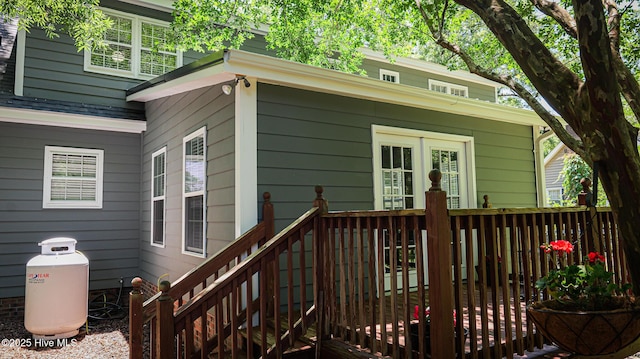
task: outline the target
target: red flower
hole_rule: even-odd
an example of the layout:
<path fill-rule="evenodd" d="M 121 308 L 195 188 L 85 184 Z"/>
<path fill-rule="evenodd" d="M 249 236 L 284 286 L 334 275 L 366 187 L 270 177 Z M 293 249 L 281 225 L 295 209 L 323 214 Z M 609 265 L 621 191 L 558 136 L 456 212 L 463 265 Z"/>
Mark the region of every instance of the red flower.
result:
<path fill-rule="evenodd" d="M 558 240 L 550 243 L 551 249 L 558 252 L 562 252 L 571 253 L 573 250 L 573 246 L 569 241 L 563 240 Z"/>
<path fill-rule="evenodd" d="M 589 262 L 593 264 L 599 261 L 602 262 L 606 261 L 605 260 L 605 257 L 597 252 L 590 252 L 588 255 Z"/>

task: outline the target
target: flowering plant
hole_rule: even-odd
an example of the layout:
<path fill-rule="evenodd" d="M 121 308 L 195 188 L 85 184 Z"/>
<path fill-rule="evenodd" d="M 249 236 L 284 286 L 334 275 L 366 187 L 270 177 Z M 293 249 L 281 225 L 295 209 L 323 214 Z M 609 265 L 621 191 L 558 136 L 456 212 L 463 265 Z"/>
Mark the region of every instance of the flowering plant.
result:
<path fill-rule="evenodd" d="M 536 282 L 536 289 L 541 290 L 546 289 L 552 300 L 547 306 L 552 305 L 554 309 L 572 310 L 577 311 L 612 309 L 623 307 L 630 302 L 627 292 L 632 288 L 630 284 L 619 285 L 613 282 L 613 273 L 606 270 L 605 265 L 605 257 L 597 252 L 590 252 L 584 259 L 584 264 L 578 264 L 566 265 L 568 254 L 573 252 L 573 244 L 563 239 L 539 246 L 545 253 L 550 254 L 556 263 L 556 268 L 549 271 L 547 275 Z"/>

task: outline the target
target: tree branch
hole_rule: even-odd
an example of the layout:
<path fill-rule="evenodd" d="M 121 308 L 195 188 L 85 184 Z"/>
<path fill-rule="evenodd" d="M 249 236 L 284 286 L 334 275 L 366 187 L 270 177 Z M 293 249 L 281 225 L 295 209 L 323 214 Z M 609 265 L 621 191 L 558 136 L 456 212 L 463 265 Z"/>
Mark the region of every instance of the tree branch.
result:
<path fill-rule="evenodd" d="M 510 75 L 497 73 L 493 71 L 485 69 L 476 64 L 470 56 L 457 45 L 451 43 L 441 37 L 435 41 L 441 47 L 453 53 L 462 59 L 468 67 L 470 72 L 492 81 L 499 83 L 509 88 L 528 104 L 549 126 L 552 130 L 560 139 L 564 143 L 571 149 L 583 158 L 588 158 L 582 143 L 568 132 L 560 121 L 546 108 L 542 105 L 528 89 Z"/>
<path fill-rule="evenodd" d="M 640 119 L 640 87 L 633 74 L 623 61 L 619 49 L 620 23 L 622 19 L 622 14 L 618 11 L 617 2 L 610 0 L 603 0 L 603 4 L 607 7 L 607 11 L 609 15 L 608 21 L 610 46 L 613 57 L 613 64 L 621 93 L 630 107 L 636 118 Z"/>
<path fill-rule="evenodd" d="M 532 4 L 539 10 L 546 15 L 554 19 L 565 31 L 569 35 L 574 38 L 577 38 L 577 32 L 575 20 L 571 14 L 564 8 L 554 1 L 544 0 L 531 0 Z"/>

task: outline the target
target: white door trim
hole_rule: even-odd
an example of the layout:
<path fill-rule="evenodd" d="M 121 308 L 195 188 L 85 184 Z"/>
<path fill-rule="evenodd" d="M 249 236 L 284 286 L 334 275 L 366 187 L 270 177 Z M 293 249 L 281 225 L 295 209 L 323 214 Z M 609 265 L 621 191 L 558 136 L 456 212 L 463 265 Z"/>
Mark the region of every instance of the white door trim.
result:
<path fill-rule="evenodd" d="M 474 137 L 468 136 L 433 132 L 378 125 L 372 125 L 373 176 L 374 184 L 373 188 L 374 192 L 374 209 L 378 210 L 383 208 L 381 194 L 381 173 L 375 169 L 380 167 L 381 161 L 380 154 L 378 150 L 381 135 L 391 135 L 422 138 L 426 140 L 433 139 L 431 140 L 462 142 L 464 145 L 466 154 L 467 188 L 468 208 L 477 208 L 476 174 L 475 167 Z M 416 206 L 417 208 L 424 208 L 424 198 L 420 199 L 416 198 L 416 204 L 422 205 L 422 207 Z M 419 178 L 415 178 L 415 183 L 418 183 Z M 421 196 L 417 192 L 416 197 Z M 428 177 L 423 180 L 428 181 Z"/>

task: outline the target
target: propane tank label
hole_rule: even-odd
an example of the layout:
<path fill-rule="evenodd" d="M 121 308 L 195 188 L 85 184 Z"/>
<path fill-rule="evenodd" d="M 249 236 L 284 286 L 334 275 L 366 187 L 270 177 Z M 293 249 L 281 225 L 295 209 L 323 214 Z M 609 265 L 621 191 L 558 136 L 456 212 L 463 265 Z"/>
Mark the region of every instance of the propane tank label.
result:
<path fill-rule="evenodd" d="M 28 283 L 36 284 L 40 283 L 44 283 L 47 278 L 49 278 L 49 273 L 31 273 L 27 274 L 27 279 Z"/>

